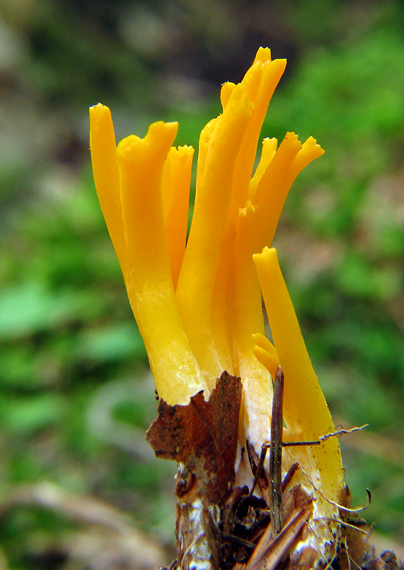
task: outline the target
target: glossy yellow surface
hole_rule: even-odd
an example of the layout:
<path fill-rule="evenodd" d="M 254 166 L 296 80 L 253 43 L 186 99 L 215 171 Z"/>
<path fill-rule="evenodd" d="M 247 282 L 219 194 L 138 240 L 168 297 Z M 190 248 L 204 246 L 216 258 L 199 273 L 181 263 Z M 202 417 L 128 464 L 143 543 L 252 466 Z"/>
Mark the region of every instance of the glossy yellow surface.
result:
<path fill-rule="evenodd" d="M 292 436 L 291 441 L 312 441 L 335 430 L 331 415 L 309 357 L 289 294 L 279 266 L 276 249 L 265 247 L 262 253 L 253 255 L 257 269 L 274 344 L 285 377 L 283 410 L 285 422 Z M 338 439 L 333 437 L 319 445 L 312 445 L 310 449 L 313 456 L 317 469 L 321 474 L 321 490 L 325 496 L 334 500 L 338 500 L 343 481 L 342 463 Z M 273 365 L 273 347 L 266 338 L 255 335 L 257 346 L 255 350 L 256 355 L 267 368 Z"/>

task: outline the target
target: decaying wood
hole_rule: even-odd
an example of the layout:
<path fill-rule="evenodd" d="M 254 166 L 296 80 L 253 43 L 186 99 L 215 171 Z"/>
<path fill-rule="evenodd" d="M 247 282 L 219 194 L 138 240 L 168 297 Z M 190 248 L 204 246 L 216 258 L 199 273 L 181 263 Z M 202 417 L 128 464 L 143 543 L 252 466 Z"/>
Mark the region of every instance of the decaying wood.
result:
<path fill-rule="evenodd" d="M 170 406 L 160 399 L 158 411 L 159 415 L 148 431 L 146 437 L 159 457 L 176 460 L 179 465 L 176 489 L 178 499 L 177 516 L 177 549 L 178 563 L 181 568 L 217 569 L 221 567 L 220 540 L 219 524 L 224 506 L 232 492 L 235 478 L 235 463 L 237 451 L 237 439 L 242 387 L 240 379 L 223 372 L 207 402 L 202 392 L 193 396 L 187 406 Z"/>
<path fill-rule="evenodd" d="M 178 466 L 176 493 L 178 497 L 177 516 L 177 544 L 178 566 L 182 569 L 229 569 L 247 562 L 251 570 L 257 570 L 263 563 L 265 568 L 275 569 L 286 556 L 292 544 L 298 540 L 312 509 L 311 500 L 298 486 L 289 490 L 285 490 L 298 466 L 293 467 L 283 487 L 281 476 L 281 457 L 274 463 L 278 478 L 276 490 L 286 498 L 279 497 L 275 509 L 270 509 L 271 499 L 267 490 L 274 487 L 273 479 L 269 482 L 263 469 L 257 480 L 262 492 L 265 488 L 265 499 L 252 495 L 247 487 L 233 488 L 235 477 L 234 468 L 237 450 L 238 421 L 241 399 L 241 381 L 223 372 L 209 400 L 205 401 L 202 392 L 193 397 L 188 406 L 170 406 L 161 400 L 159 404 L 159 417 L 147 431 L 147 438 L 153 447 L 157 456 L 177 460 Z M 257 472 L 257 454 L 247 442 L 248 451 L 253 471 Z M 285 520 L 285 526 L 274 523 L 276 510 L 280 511 L 280 521 Z M 276 440 L 282 443 L 282 432 Z"/>
<path fill-rule="evenodd" d="M 194 395 L 187 406 L 170 406 L 160 400 L 158 417 L 148 430 L 147 437 L 157 456 L 177 461 L 178 467 L 176 494 L 178 498 L 176 531 L 177 539 L 177 559 L 170 568 L 177 570 L 303 570 L 319 569 L 348 570 L 354 567 L 370 570 L 404 570 L 398 561 L 376 558 L 366 539 L 368 535 L 360 535 L 362 522 L 357 518 L 356 509 L 349 509 L 350 497 L 347 489 L 341 500 L 340 519 L 332 519 L 332 524 L 340 529 L 335 535 L 334 550 L 327 561 L 321 558 L 308 539 L 313 532 L 312 523 L 314 498 L 299 485 L 293 485 L 294 475 L 300 467 L 298 463 L 294 463 L 282 481 L 282 439 L 283 417 L 282 410 L 283 374 L 279 368 L 276 378 L 271 423 L 271 441 L 264 445 L 260 457 L 247 440 L 246 447 L 254 481 L 253 487 L 234 487 L 239 417 L 242 387 L 239 378 L 223 373 L 209 399 L 205 400 L 203 392 Z M 271 450 L 268 473 L 263 469 L 267 448 Z M 318 445 L 320 440 L 311 442 L 297 442 L 297 445 Z M 261 497 L 252 494 L 257 484 Z M 332 437 L 341 434 L 336 432 L 325 436 Z M 339 430 L 345 434 L 350 430 Z"/>
<path fill-rule="evenodd" d="M 218 509 L 211 505 L 203 504 L 200 498 L 196 498 L 193 503 L 181 500 L 177 503 L 177 521 L 176 525 L 177 547 L 177 558 L 180 563 L 181 569 L 190 568 L 220 568 L 221 564 L 220 547 L 220 539 L 218 527 Z"/>

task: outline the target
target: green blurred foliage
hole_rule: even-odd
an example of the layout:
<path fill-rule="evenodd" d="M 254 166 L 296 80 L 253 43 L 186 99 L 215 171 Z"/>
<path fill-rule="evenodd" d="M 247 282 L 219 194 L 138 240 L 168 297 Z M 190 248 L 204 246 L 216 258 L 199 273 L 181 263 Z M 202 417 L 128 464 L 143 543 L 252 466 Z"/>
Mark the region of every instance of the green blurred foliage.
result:
<path fill-rule="evenodd" d="M 100 100 L 112 107 L 118 139 L 134 131 L 143 136 L 149 121 L 159 118 L 180 121 L 177 143 L 197 145 L 200 128 L 219 111 L 218 94 L 221 80 L 239 80 L 260 44 L 272 46 L 276 57 L 289 56 L 289 67 L 271 104 L 262 135 L 282 138 L 287 130 L 295 130 L 303 139 L 313 134 L 326 150 L 326 155 L 305 170 L 292 189 L 275 241 L 308 347 L 333 413 L 351 426 L 369 422 L 371 434 L 379 434 L 371 452 L 343 445 L 347 479 L 358 503 L 368 486 L 375 496 L 366 516 L 380 531 L 404 541 L 404 505 L 402 489 L 404 446 L 404 216 L 404 67 L 404 11 L 399 1 L 365 2 L 311 0 L 307 2 L 252 2 L 182 3 L 103 2 L 90 9 L 85 2 L 1 2 L 0 39 L 9 57 L 0 62 L 0 114 L 3 119 L 0 196 L 2 229 L 0 243 L 0 541 L 13 568 L 47 568 L 40 552 L 59 547 L 62 560 L 51 568 L 63 568 L 61 539 L 73 524 L 60 514 L 31 506 L 1 511 L 1 501 L 21 485 L 50 480 L 70 492 L 96 496 L 132 513 L 136 523 L 164 541 L 171 542 L 174 516 L 172 494 L 174 466 L 154 459 L 142 438 L 155 413 L 155 400 L 143 345 L 130 310 L 120 271 L 98 206 L 89 165 L 86 107 Z M 32 557 L 33 543 L 44 546 Z"/>

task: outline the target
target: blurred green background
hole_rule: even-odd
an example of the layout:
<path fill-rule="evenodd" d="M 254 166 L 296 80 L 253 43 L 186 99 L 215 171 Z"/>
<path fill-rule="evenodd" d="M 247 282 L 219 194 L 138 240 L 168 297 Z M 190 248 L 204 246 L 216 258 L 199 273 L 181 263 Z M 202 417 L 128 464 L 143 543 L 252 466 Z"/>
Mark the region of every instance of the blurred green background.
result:
<path fill-rule="evenodd" d="M 155 119 L 180 120 L 178 143 L 197 145 L 200 128 L 219 111 L 218 96 L 221 82 L 240 80 L 260 45 L 272 47 L 273 57 L 288 57 L 288 68 L 271 104 L 262 135 L 282 138 L 287 130 L 295 130 L 303 140 L 313 134 L 327 152 L 301 175 L 289 197 L 275 242 L 312 359 L 337 424 L 371 424 L 367 431 L 341 439 L 347 478 L 357 505 L 366 501 L 365 488 L 371 488 L 374 500 L 364 516 L 375 523 L 375 539 L 383 548 L 404 543 L 404 8 L 399 0 L 350 1 L 324 0 L 291 1 L 239 0 L 101 0 L 0 0 L 0 569 L 112 569 L 157 568 L 159 562 L 168 562 L 173 554 L 175 506 L 173 494 L 175 465 L 155 459 L 143 436 L 157 410 L 145 352 L 129 307 L 120 271 L 96 198 L 88 149 L 88 107 L 100 101 L 111 106 L 118 140 L 131 132 L 144 136 L 148 124 Z"/>

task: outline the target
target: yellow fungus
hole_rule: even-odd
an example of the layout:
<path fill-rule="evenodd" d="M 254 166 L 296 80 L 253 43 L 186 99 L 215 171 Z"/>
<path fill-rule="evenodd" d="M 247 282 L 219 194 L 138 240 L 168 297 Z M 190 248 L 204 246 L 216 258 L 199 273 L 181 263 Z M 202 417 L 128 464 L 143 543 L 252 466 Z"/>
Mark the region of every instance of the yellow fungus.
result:
<path fill-rule="evenodd" d="M 324 152 L 311 136 L 303 145 L 294 133 L 288 133 L 278 147 L 277 139 L 264 139 L 260 161 L 254 173 L 257 145 L 268 104 L 285 68 L 285 60 L 271 60 L 270 49 L 260 49 L 253 64 L 239 84 L 225 83 L 221 89 L 222 114 L 208 123 L 200 135 L 195 203 L 190 233 L 186 242 L 192 149 L 172 147 L 178 126 L 174 123 L 153 123 L 144 139 L 131 135 L 116 146 L 111 116 L 108 108 L 98 105 L 90 109 L 90 142 L 96 188 L 112 241 L 121 265 L 131 305 L 144 340 L 159 396 L 169 404 L 187 404 L 191 396 L 202 390 L 207 399 L 223 370 L 240 376 L 243 384 L 243 406 L 239 434 L 241 447 L 248 438 L 259 454 L 261 445 L 270 438 L 270 415 L 272 395 L 272 379 L 280 363 L 285 376 L 284 416 L 287 426 L 284 436 L 312 440 L 333 431 L 332 419 L 306 350 L 295 313 L 280 270 L 275 249 L 269 249 L 290 187 L 301 170 Z M 298 480 L 316 494 L 317 516 L 336 516 L 337 511 L 322 496 L 337 501 L 343 485 L 342 463 L 337 438 L 329 438 L 320 445 L 296 451 L 301 468 Z M 274 344 L 266 338 L 261 293 L 264 299 Z"/>

